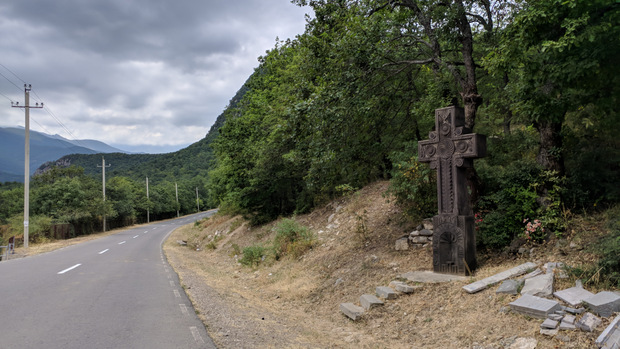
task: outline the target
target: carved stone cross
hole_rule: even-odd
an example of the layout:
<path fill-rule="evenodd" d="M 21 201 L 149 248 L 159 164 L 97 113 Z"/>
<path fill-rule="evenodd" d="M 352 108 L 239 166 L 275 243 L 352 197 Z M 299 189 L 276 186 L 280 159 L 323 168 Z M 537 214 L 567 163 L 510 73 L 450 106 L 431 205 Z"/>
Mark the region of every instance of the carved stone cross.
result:
<path fill-rule="evenodd" d="M 464 113 L 462 108 L 452 106 L 436 110 L 436 124 L 435 131 L 430 132 L 429 139 L 418 143 L 418 162 L 430 162 L 431 169 L 437 169 L 437 191 L 439 214 L 433 218 L 434 231 L 433 236 L 433 267 L 435 272 L 458 274 L 469 274 L 476 268 L 474 220 L 469 203 L 466 178 L 466 167 L 473 167 L 473 159 L 482 157 L 486 155 L 486 136 L 474 134 L 464 127 Z"/>

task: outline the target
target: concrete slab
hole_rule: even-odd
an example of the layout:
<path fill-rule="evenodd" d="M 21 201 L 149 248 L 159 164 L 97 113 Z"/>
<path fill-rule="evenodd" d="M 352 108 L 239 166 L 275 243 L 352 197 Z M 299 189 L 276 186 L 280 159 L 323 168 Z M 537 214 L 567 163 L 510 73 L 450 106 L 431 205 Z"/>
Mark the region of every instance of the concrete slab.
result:
<path fill-rule="evenodd" d="M 341 304 L 340 305 L 340 309 L 342 313 L 354 321 L 358 320 L 363 314 L 365 310 L 361 307 L 357 306 L 352 303 L 343 303 Z"/>
<path fill-rule="evenodd" d="M 395 291 L 391 288 L 390 287 L 380 286 L 381 287 L 376 287 L 376 295 L 381 298 L 389 300 L 392 299 L 396 299 L 397 295 Z"/>
<path fill-rule="evenodd" d="M 391 281 L 389 285 L 391 288 L 398 292 L 409 294 L 414 292 L 414 287 L 400 281 Z"/>
<path fill-rule="evenodd" d="M 550 297 L 553 293 L 553 289 L 554 273 L 544 274 L 530 278 L 525 280 L 525 283 L 521 291 L 521 294 L 529 294 L 540 297 Z"/>
<path fill-rule="evenodd" d="M 504 294 L 509 294 L 514 295 L 518 294 L 518 290 L 520 286 L 524 283 L 522 281 L 509 279 L 511 280 L 504 280 L 501 285 L 497 288 L 496 293 L 497 294 L 501 293 Z"/>
<path fill-rule="evenodd" d="M 599 348 L 608 349 L 616 349 L 620 348 L 620 315 L 614 319 L 602 333 L 598 337 L 595 342 Z"/>
<path fill-rule="evenodd" d="M 591 311 L 598 315 L 603 317 L 607 317 L 611 316 L 615 312 L 620 311 L 620 296 L 612 292 L 607 291 L 603 291 L 596 294 L 584 300 L 584 302 Z"/>
<path fill-rule="evenodd" d="M 542 328 L 550 329 L 554 329 L 558 327 L 559 323 L 558 321 L 547 318 L 540 326 Z"/>
<path fill-rule="evenodd" d="M 554 296 L 559 299 L 567 303 L 572 307 L 576 307 L 580 305 L 584 300 L 593 296 L 594 294 L 580 287 L 576 286 L 576 287 L 569 288 L 561 291 L 554 292 Z"/>
<path fill-rule="evenodd" d="M 589 312 L 586 312 L 582 317 L 576 324 L 576 328 L 577 327 L 584 331 L 591 332 L 592 332 L 601 324 L 602 320 L 593 314 Z"/>
<path fill-rule="evenodd" d="M 463 289 L 470 294 L 478 292 L 492 285 L 500 282 L 507 279 L 521 275 L 537 267 L 537 264 L 530 262 L 528 262 L 510 269 L 486 278 L 475 282 L 465 286 L 463 286 Z"/>
<path fill-rule="evenodd" d="M 375 295 L 365 294 L 360 297 L 360 303 L 363 308 L 367 310 L 369 310 L 377 306 L 383 305 L 384 303 L 383 301 L 378 298 Z"/>
<path fill-rule="evenodd" d="M 454 275 L 435 273 L 431 271 L 412 271 L 399 275 L 399 278 L 406 279 L 412 282 L 431 283 L 439 283 L 457 281 L 463 281 L 468 279 L 468 277 Z"/>
<path fill-rule="evenodd" d="M 556 301 L 534 296 L 532 295 L 526 294 L 521 297 L 513 302 L 509 303 L 509 305 L 513 311 L 519 313 L 533 317 L 543 319 L 547 318 L 548 315 L 553 313 L 557 310 L 561 309 L 560 304 Z"/>

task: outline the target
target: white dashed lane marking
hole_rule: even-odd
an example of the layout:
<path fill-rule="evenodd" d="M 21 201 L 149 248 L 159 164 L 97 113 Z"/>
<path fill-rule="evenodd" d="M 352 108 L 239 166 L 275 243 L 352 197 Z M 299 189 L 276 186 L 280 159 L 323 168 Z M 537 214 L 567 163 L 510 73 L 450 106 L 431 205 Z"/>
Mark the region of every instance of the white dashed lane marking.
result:
<path fill-rule="evenodd" d="M 57 273 L 58 274 L 63 274 L 76 268 L 80 266 L 82 264 L 77 264 L 73 266 L 63 270 Z"/>
<path fill-rule="evenodd" d="M 120 245 L 121 245 L 125 243 L 126 243 L 126 241 L 122 241 L 122 242 L 117 243 Z"/>
<path fill-rule="evenodd" d="M 109 252 L 109 249 L 105 249 L 105 250 L 99 252 L 98 254 L 101 254 L 99 255 L 106 253 L 108 250 Z"/>

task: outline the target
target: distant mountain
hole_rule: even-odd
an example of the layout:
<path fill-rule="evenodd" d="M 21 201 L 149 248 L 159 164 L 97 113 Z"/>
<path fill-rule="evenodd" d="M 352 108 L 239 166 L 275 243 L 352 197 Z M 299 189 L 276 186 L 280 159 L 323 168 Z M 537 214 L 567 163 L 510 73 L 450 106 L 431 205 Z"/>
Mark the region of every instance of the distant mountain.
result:
<path fill-rule="evenodd" d="M 69 154 L 95 154 L 100 153 L 123 152 L 122 150 L 109 146 L 102 142 L 91 140 L 83 140 L 71 141 L 57 135 L 53 136 L 31 130 L 30 135 L 30 171 L 31 175 L 36 171 L 39 166 L 49 161 L 53 161 Z M 22 128 L 0 128 L 0 182 L 7 182 L 12 181 L 23 182 L 24 178 L 24 138 L 25 130 Z"/>
<path fill-rule="evenodd" d="M 178 151 L 161 154 L 142 154 L 112 153 L 105 156 L 106 164 L 112 165 L 105 171 L 108 178 L 119 176 L 129 177 L 137 181 L 147 177 L 153 182 L 164 180 L 175 181 L 181 180 L 201 182 L 202 179 L 207 178 L 207 174 L 214 160 L 214 156 L 211 144 L 219 134 L 219 130 L 225 122 L 227 117 L 236 117 L 229 114 L 241 100 L 248 89 L 245 83 L 230 101 L 228 106 L 217 118 L 204 138 Z M 101 156 L 85 153 L 67 155 L 55 161 L 44 164 L 38 169 L 38 173 L 44 172 L 54 166 L 67 167 L 72 165 L 84 168 L 84 173 L 93 176 L 101 176 L 101 169 L 96 166 L 101 164 Z"/>

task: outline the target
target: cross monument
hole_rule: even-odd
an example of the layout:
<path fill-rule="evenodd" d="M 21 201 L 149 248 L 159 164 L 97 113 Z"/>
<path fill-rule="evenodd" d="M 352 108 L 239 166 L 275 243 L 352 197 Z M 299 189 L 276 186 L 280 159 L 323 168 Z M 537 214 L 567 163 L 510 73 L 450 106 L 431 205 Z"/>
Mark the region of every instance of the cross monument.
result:
<path fill-rule="evenodd" d="M 466 179 L 466 169 L 473 166 L 473 159 L 484 157 L 486 153 L 486 136 L 473 133 L 464 126 L 464 112 L 462 108 L 453 106 L 436 110 L 435 130 L 429 133 L 429 140 L 419 141 L 418 146 L 418 162 L 429 162 L 431 168 L 437 170 L 437 181 L 438 215 L 433 217 L 433 268 L 435 272 L 444 273 L 469 275 L 476 267 L 475 234 L 474 221 L 469 202 Z"/>

